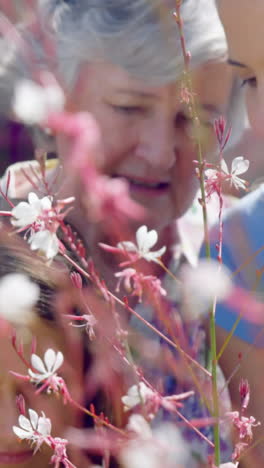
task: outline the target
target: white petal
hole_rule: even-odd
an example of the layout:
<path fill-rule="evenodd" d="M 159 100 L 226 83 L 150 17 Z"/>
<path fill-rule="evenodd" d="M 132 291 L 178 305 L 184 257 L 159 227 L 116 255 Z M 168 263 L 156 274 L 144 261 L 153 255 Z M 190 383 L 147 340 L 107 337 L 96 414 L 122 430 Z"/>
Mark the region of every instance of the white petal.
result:
<path fill-rule="evenodd" d="M 129 418 L 128 424 L 127 425 L 127 429 L 134 432 L 142 439 L 150 439 L 152 436 L 152 432 L 150 426 L 143 416 L 139 414 L 132 414 Z"/>
<path fill-rule="evenodd" d="M 44 97 L 43 88 L 35 83 L 29 80 L 22 80 L 16 85 L 14 100 L 13 105 L 13 109 L 18 118 L 29 124 L 38 123 L 42 121 L 45 115 L 44 102 Z"/>
<path fill-rule="evenodd" d="M 61 366 L 64 360 L 64 357 L 62 353 L 60 352 L 58 352 L 56 356 L 56 360 L 53 368 L 53 372 L 56 372 Z"/>
<path fill-rule="evenodd" d="M 51 235 L 48 242 L 47 241 L 46 247 L 44 250 L 45 253 L 47 258 L 49 259 L 53 258 L 58 254 L 59 250 L 59 241 L 56 235 L 57 234 L 51 234 Z"/>
<path fill-rule="evenodd" d="M 128 252 L 137 252 L 138 250 L 137 246 L 133 243 L 129 241 L 122 241 L 117 244 L 117 248 L 119 248 L 124 250 Z"/>
<path fill-rule="evenodd" d="M 20 415 L 18 421 L 21 428 L 27 431 L 31 432 L 32 430 L 32 426 L 30 420 L 23 415 Z"/>
<path fill-rule="evenodd" d="M 164 254 L 166 250 L 166 246 L 163 246 L 162 248 L 157 251 L 149 252 L 144 254 L 143 257 L 144 259 L 148 261 L 152 261 L 157 262 L 158 259 Z"/>
<path fill-rule="evenodd" d="M 236 176 L 233 176 L 231 180 L 231 183 L 238 189 L 242 188 L 240 189 L 246 190 L 247 186 L 247 184 L 245 180 L 240 178 Z"/>
<path fill-rule="evenodd" d="M 216 297 L 220 301 L 226 299 L 232 291 L 232 284 L 231 275 L 228 269 L 224 265 L 220 265 L 216 260 L 201 259 L 196 269 L 186 265 L 181 272 L 183 299 L 185 306 L 185 316 L 186 320 L 197 320 L 207 314 L 210 306 Z"/>
<path fill-rule="evenodd" d="M 146 225 L 142 225 L 136 232 L 136 238 L 137 244 L 140 250 L 141 250 L 143 244 L 144 244 L 146 236 L 147 236 L 147 229 Z"/>
<path fill-rule="evenodd" d="M 41 358 L 35 354 L 32 354 L 31 359 L 31 363 L 33 368 L 43 374 L 47 372 L 47 369 L 45 367 L 43 362 Z"/>
<path fill-rule="evenodd" d="M 29 240 L 30 245 L 32 250 L 36 250 L 40 249 L 40 248 L 43 243 L 43 237 L 44 237 L 47 235 L 42 233 L 47 231 L 40 231 L 33 234 L 32 234 Z"/>
<path fill-rule="evenodd" d="M 46 379 L 49 375 L 47 372 L 39 374 L 34 372 L 30 369 L 28 369 L 28 373 L 32 380 L 38 383 L 39 383 Z"/>
<path fill-rule="evenodd" d="M 238 467 L 237 463 L 227 462 L 227 463 L 222 464 L 221 463 L 220 468 L 238 468 Z"/>
<path fill-rule="evenodd" d="M 39 286 L 32 282 L 30 280 L 27 276 L 17 273 L 12 273 L 2 277 L 0 281 L 0 316 L 12 322 L 12 323 L 25 324 L 34 319 L 34 314 L 32 307 L 37 303 L 39 296 Z"/>
<path fill-rule="evenodd" d="M 231 171 L 232 174 L 236 174 L 237 175 L 245 173 L 248 170 L 250 162 L 242 156 L 238 156 L 240 157 L 236 157 L 232 162 Z"/>
<path fill-rule="evenodd" d="M 45 97 L 47 105 L 47 109 L 49 112 L 52 111 L 62 111 L 64 107 L 65 101 L 65 97 L 63 92 L 61 88 L 57 85 L 53 85 L 51 86 L 47 86 L 45 89 Z"/>
<path fill-rule="evenodd" d="M 123 396 L 121 399 L 122 403 L 129 409 L 130 408 L 132 408 L 140 403 L 140 399 L 139 396 L 135 397 L 129 396 Z"/>
<path fill-rule="evenodd" d="M 37 193 L 31 192 L 28 195 L 28 201 L 31 206 L 32 203 L 32 205 L 39 202 L 40 201 L 38 196 L 35 194 Z"/>
<path fill-rule="evenodd" d="M 222 159 L 221 162 L 221 169 L 225 174 L 229 174 L 229 171 L 226 163 L 224 159 Z"/>
<path fill-rule="evenodd" d="M 32 433 L 25 431 L 16 426 L 13 426 L 13 431 L 19 438 L 23 440 L 24 439 L 31 439 L 32 435 Z"/>
<path fill-rule="evenodd" d="M 20 202 L 17 206 L 13 208 L 11 212 L 13 217 L 14 217 L 18 220 L 12 220 L 12 224 L 17 225 L 25 226 L 29 224 L 31 224 L 36 220 L 37 216 L 37 214 L 27 202 Z"/>
<path fill-rule="evenodd" d="M 144 251 L 148 251 L 156 244 L 158 239 L 158 235 L 156 231 L 157 230 L 152 230 L 147 233 L 147 234 L 143 248 Z"/>
<path fill-rule="evenodd" d="M 49 372 L 53 369 L 54 364 L 56 360 L 56 354 L 54 350 L 50 348 L 50 349 L 47 350 L 44 355 L 44 360 L 47 368 Z"/>
<path fill-rule="evenodd" d="M 40 200 L 41 204 L 42 209 L 46 210 L 50 210 L 52 206 L 52 199 L 49 197 L 48 196 L 44 197 L 41 201 Z"/>
<path fill-rule="evenodd" d="M 56 256 L 59 250 L 59 241 L 56 235 L 47 230 L 43 230 L 36 233 L 32 235 L 29 241 L 32 250 L 40 250 L 45 253 L 45 254 L 48 259 L 53 257 Z"/>
<path fill-rule="evenodd" d="M 51 423 L 50 419 L 42 416 L 40 418 L 39 416 L 38 426 L 37 428 L 38 432 L 44 436 L 46 436 L 50 435 L 51 431 Z"/>
<path fill-rule="evenodd" d="M 158 235 L 156 231 L 155 230 L 147 231 L 147 227 L 144 225 L 139 228 L 136 233 L 136 237 L 138 246 L 140 251 L 142 252 L 146 252 L 153 247 L 156 243 L 158 239 Z"/>
<path fill-rule="evenodd" d="M 37 413 L 35 413 L 37 412 L 31 409 L 28 410 L 28 411 L 30 419 L 31 424 L 34 429 L 37 429 L 38 419 L 39 418 Z"/>

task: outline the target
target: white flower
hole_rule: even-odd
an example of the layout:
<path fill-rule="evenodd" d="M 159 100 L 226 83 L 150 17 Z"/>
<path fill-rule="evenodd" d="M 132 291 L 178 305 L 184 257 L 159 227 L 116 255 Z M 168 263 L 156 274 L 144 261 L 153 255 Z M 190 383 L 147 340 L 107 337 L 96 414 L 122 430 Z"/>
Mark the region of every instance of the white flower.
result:
<path fill-rule="evenodd" d="M 142 415 L 138 414 L 132 414 L 129 418 L 129 420 L 127 426 L 126 426 L 128 430 L 133 432 L 139 437 L 142 439 L 150 439 L 152 436 L 152 432 L 150 426 L 146 420 Z"/>
<path fill-rule="evenodd" d="M 39 293 L 40 293 L 38 285 L 30 281 L 30 280 L 26 275 L 17 273 L 12 273 L 1 278 L 0 283 L 0 316 L 13 323 L 26 323 L 33 318 L 33 309 L 39 298 Z"/>
<path fill-rule="evenodd" d="M 238 189 L 241 188 L 245 190 L 246 188 L 246 181 L 237 176 L 244 173 L 248 170 L 249 166 L 249 160 L 243 158 L 245 157 L 241 156 L 234 158 L 231 165 L 231 172 L 229 172 L 226 162 L 222 158 L 221 165 L 222 172 L 230 177 L 231 185 L 235 185 L 233 186 Z"/>
<path fill-rule="evenodd" d="M 238 462 L 234 463 L 230 462 L 226 462 L 228 463 L 220 464 L 220 468 L 237 468 L 238 466 Z"/>
<path fill-rule="evenodd" d="M 153 429 L 152 435 L 148 438 L 143 438 L 139 437 L 128 442 L 121 451 L 120 457 L 123 468 L 159 468 L 163 467 L 170 468 L 176 468 L 185 467 L 192 468 L 197 465 L 192 463 L 190 459 L 190 452 L 182 437 L 178 428 L 170 423 L 165 423 Z"/>
<path fill-rule="evenodd" d="M 32 233 L 29 239 L 30 248 L 33 250 L 38 250 L 44 253 L 48 259 L 54 258 L 57 254 L 59 251 L 59 240 L 56 234 L 49 231 L 49 230 L 46 229 L 44 230 Z"/>
<path fill-rule="evenodd" d="M 17 117 L 27 124 L 31 125 L 43 123 L 51 112 L 55 112 L 63 110 L 65 102 L 65 98 L 62 89 L 57 85 L 41 86 L 30 80 L 23 79 L 16 85 L 15 94 L 13 102 L 13 110 Z"/>
<path fill-rule="evenodd" d="M 126 395 L 121 398 L 122 402 L 123 402 L 125 411 L 127 411 L 138 405 L 138 404 L 145 403 L 149 397 L 153 397 L 154 394 L 153 391 L 142 382 L 139 383 L 130 387 Z"/>
<path fill-rule="evenodd" d="M 184 267 L 182 272 L 183 302 L 185 306 L 184 314 L 186 319 L 192 319 L 194 320 L 207 313 L 209 308 L 215 299 L 222 301 L 228 297 L 232 289 L 231 275 L 228 269 L 214 260 L 201 259 L 196 268 Z"/>
<path fill-rule="evenodd" d="M 152 261 L 157 262 L 160 257 L 165 253 L 166 247 L 164 246 L 157 251 L 150 251 L 151 248 L 156 244 L 158 239 L 158 235 L 156 231 L 152 230 L 148 231 L 146 226 L 144 225 L 137 230 L 136 235 L 136 239 L 137 245 L 130 241 L 123 241 L 118 243 L 117 247 L 125 250 L 128 252 L 133 252 L 138 254 L 140 258 L 143 258 L 148 261 Z"/>
<path fill-rule="evenodd" d="M 42 411 L 42 416 L 38 416 L 38 415 L 34 410 L 30 409 L 28 410 L 29 416 L 27 419 L 24 415 L 20 415 L 18 421 L 20 427 L 16 426 L 13 426 L 13 430 L 16 435 L 22 440 L 30 440 L 34 442 L 38 441 L 40 437 L 44 438 L 50 436 L 51 432 L 51 423 L 50 419 L 46 417 Z"/>
<path fill-rule="evenodd" d="M 64 358 L 61 352 L 54 353 L 56 352 L 52 349 L 48 349 L 44 355 L 44 362 L 40 357 L 35 354 L 32 354 L 31 359 L 31 364 L 34 369 L 39 372 L 34 372 L 30 369 L 28 369 L 28 373 L 30 376 L 32 381 L 37 384 L 55 375 L 57 371 L 61 366 L 63 362 Z"/>
<path fill-rule="evenodd" d="M 11 210 L 12 216 L 16 219 L 12 219 L 11 223 L 15 226 L 19 228 L 26 227 L 37 221 L 38 217 L 41 216 L 42 212 L 51 209 L 52 205 L 52 199 L 49 197 L 45 197 L 40 200 L 34 192 L 30 192 L 28 196 L 28 202 L 21 202 Z"/>

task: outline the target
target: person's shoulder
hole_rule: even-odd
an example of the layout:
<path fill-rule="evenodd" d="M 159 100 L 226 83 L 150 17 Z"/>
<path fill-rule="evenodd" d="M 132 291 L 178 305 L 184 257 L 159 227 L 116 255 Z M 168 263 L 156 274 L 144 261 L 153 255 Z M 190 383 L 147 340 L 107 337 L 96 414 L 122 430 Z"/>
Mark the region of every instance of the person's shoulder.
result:
<path fill-rule="evenodd" d="M 242 218 L 255 218 L 258 214 L 263 213 L 264 203 L 264 184 L 261 184 L 259 187 L 246 195 L 241 199 L 233 206 L 226 211 L 224 218 L 225 222 L 230 222 L 237 217 Z"/>

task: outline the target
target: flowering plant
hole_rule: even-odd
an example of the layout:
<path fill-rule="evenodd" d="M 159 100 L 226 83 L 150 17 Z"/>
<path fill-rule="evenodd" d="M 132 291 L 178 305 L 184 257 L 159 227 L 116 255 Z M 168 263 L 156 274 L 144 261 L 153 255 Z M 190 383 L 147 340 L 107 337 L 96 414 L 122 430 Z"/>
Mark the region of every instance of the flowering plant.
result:
<path fill-rule="evenodd" d="M 70 278 L 65 292 L 55 299 L 53 305 L 66 336 L 68 347 L 75 358 L 75 347 L 69 344 L 77 327 L 90 353 L 84 393 L 89 402 L 96 401 L 97 392 L 105 394 L 105 411 L 93 404 L 85 404 L 75 397 L 63 372 L 67 360 L 62 352 L 48 347 L 42 357 L 36 354 L 36 343 L 32 342 L 29 356 L 18 339 L 21 326 L 29 322 L 41 300 L 41 287 L 24 275 L 5 275 L 0 281 L 0 319 L 13 323 L 18 327 L 12 338 L 13 347 L 25 367 L 25 375 L 10 369 L 11 375 L 27 386 L 32 386 L 37 401 L 45 393 L 48 398 L 61 397 L 65 408 L 70 406 L 90 417 L 94 428 L 82 431 L 72 441 L 72 446 L 86 450 L 90 467 L 95 453 L 100 456 L 103 468 L 109 468 L 113 457 L 125 468 L 165 468 L 206 466 L 212 468 L 237 468 L 243 455 L 251 446 L 254 428 L 259 425 L 254 416 L 248 416 L 249 386 L 243 381 L 240 388 L 241 411 L 232 411 L 225 406 L 225 386 L 218 383 L 218 362 L 228 342 L 216 353 L 215 308 L 217 299 L 233 300 L 234 290 L 229 272 L 222 267 L 223 216 L 223 183 L 238 189 L 247 189 L 247 182 L 239 177 L 249 168 L 249 161 L 240 156 L 234 159 L 229 170 L 223 154 L 231 133 L 222 117 L 215 121 L 215 132 L 219 146 L 219 161 L 215 166 L 204 159 L 198 137 L 198 161 L 194 162 L 201 187 L 200 204 L 202 208 L 208 260 L 199 263 L 197 269 L 178 268 L 181 260 L 164 245 L 157 231 L 141 223 L 146 211 L 130 197 L 128 181 L 101 173 L 99 168 L 104 158 L 99 128 L 93 116 L 84 112 L 75 113 L 64 110 L 65 98 L 62 88 L 53 75 L 39 72 L 35 81 L 23 80 L 16 86 L 13 107 L 16 117 L 28 125 L 38 125 L 48 134 L 63 135 L 69 143 L 65 157 L 65 164 L 84 192 L 81 207 L 77 205 L 74 197 L 59 199 L 58 192 L 47 176 L 45 158 L 40 159 L 38 171 L 24 172 L 24 178 L 31 184 L 27 199 L 14 204 L 8 193 L 11 175 L 7 177 L 7 188 L 0 191 L 11 210 L 0 213 L 9 218 L 8 230 L 11 234 L 22 233 L 25 243 L 48 268 L 54 267 L 59 277 L 65 275 Z M 75 468 L 68 454 L 69 437 L 52 437 L 52 419 L 30 408 L 26 417 L 24 400 L 21 395 L 16 403 L 21 413 L 12 431 L 20 440 L 29 442 L 35 453 L 45 445 L 53 451 L 49 462 L 56 467 Z M 181 98 L 198 128 L 200 123 L 189 73 L 190 55 L 186 49 L 181 16 L 181 0 L 177 0 L 174 16 L 180 35 L 186 69 L 181 90 Z M 211 262 L 208 238 L 207 203 L 213 194 L 219 198 L 219 237 L 218 242 L 219 262 Z M 221 462 L 221 435 L 227 425 L 235 427 L 239 439 L 226 464 Z M 84 242 L 69 221 L 74 210 L 91 223 L 91 236 Z M 210 351 L 207 350 L 203 322 L 206 317 L 210 323 Z M 104 242 L 93 245 L 91 239 L 98 226 Z M 169 269 L 162 259 L 165 253 L 172 261 Z M 138 228 L 129 233 L 127 218 Z M 163 190 L 167 182 L 161 182 L 157 190 Z M 101 262 L 102 251 L 108 261 Z M 11 299 L 13 288 L 18 297 Z"/>

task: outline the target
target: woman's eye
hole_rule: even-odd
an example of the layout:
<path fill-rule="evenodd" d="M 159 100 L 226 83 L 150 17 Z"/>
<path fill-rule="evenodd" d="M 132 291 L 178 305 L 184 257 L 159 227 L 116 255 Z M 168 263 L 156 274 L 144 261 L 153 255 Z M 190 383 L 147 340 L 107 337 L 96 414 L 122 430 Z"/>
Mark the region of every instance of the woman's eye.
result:
<path fill-rule="evenodd" d="M 242 80 L 241 87 L 245 86 L 246 85 L 247 85 L 252 88 L 256 88 L 257 86 L 257 78 L 255 77 L 252 77 Z"/>
<path fill-rule="evenodd" d="M 175 127 L 178 128 L 184 128 L 188 126 L 188 125 L 192 123 L 192 118 L 184 113 L 182 112 L 178 112 L 175 118 Z"/>
<path fill-rule="evenodd" d="M 126 106 L 116 105 L 112 105 L 113 109 L 118 112 L 121 113 L 129 115 L 132 115 L 137 113 L 141 113 L 143 112 L 143 108 L 139 106 Z"/>

